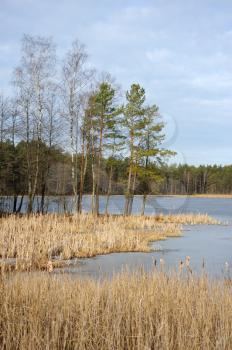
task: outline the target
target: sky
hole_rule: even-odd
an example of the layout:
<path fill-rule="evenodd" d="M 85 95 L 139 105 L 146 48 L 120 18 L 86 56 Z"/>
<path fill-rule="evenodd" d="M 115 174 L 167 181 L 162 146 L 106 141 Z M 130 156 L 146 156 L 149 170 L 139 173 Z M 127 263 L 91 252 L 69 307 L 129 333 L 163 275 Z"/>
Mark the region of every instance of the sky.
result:
<path fill-rule="evenodd" d="M 148 102 L 158 104 L 166 126 L 166 140 L 164 146 L 177 151 L 176 162 L 195 164 L 232 164 L 232 17 L 232 0 L 226 0 L 94 0 L 0 0 L 0 91 L 9 92 L 12 70 L 20 62 L 20 47 L 23 34 L 51 36 L 57 45 L 59 57 L 63 57 L 73 41 L 77 38 L 86 45 L 90 63 L 98 70 L 109 72 L 122 87 L 123 91 L 127 91 L 132 83 L 138 83 L 145 88 Z"/>

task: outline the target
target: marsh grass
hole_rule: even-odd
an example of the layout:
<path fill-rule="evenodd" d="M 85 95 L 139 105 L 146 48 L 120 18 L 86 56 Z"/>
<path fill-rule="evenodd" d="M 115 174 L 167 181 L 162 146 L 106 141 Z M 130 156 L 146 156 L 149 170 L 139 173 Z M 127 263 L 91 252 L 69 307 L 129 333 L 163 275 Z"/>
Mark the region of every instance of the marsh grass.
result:
<path fill-rule="evenodd" d="M 225 194 L 221 193 L 223 194 L 179 194 L 163 195 L 159 195 L 159 197 L 166 197 L 183 198 L 187 198 L 185 197 L 194 198 L 218 198 L 230 199 L 232 198 L 232 194 Z"/>
<path fill-rule="evenodd" d="M 232 194 L 200 194 L 196 195 L 192 195 L 191 197 L 200 198 L 215 198 L 230 199 L 232 198 Z"/>
<path fill-rule="evenodd" d="M 148 252 L 151 248 L 149 244 L 151 241 L 162 240 L 168 237 L 177 237 L 181 235 L 181 224 L 186 223 L 193 223 L 216 224 L 217 221 L 206 215 L 195 215 L 161 216 L 155 217 L 147 216 L 132 216 L 128 217 L 118 216 L 109 216 L 77 215 L 70 216 L 60 215 L 51 215 L 13 216 L 4 217 L 0 218 L 0 247 L 1 269 L 8 269 L 13 268 L 17 270 L 43 269 L 48 267 L 51 269 L 51 260 L 54 266 L 61 264 L 65 260 L 74 258 L 91 257 L 101 254 L 106 254 L 114 252 Z M 15 259 L 15 264 L 5 264 L 11 258 Z"/>
<path fill-rule="evenodd" d="M 156 216 L 156 221 L 159 222 L 168 223 L 172 223 L 190 225 L 220 225 L 221 223 L 216 219 L 206 214 L 197 214 L 192 213 L 188 214 L 167 215 L 160 214 Z"/>
<path fill-rule="evenodd" d="M 232 287 L 221 282 L 211 282 L 205 277 L 182 277 L 177 274 L 168 275 L 155 269 L 152 273 L 148 274 L 141 271 L 130 273 L 124 272 L 110 280 L 99 282 L 92 280 L 74 280 L 64 276 L 58 276 L 40 272 L 36 275 L 26 274 L 20 274 L 3 276 L 0 285 L 0 348 L 5 350 L 50 349 L 112 350 L 155 349 L 195 350 L 202 349 L 206 350 L 211 349 L 232 349 Z"/>

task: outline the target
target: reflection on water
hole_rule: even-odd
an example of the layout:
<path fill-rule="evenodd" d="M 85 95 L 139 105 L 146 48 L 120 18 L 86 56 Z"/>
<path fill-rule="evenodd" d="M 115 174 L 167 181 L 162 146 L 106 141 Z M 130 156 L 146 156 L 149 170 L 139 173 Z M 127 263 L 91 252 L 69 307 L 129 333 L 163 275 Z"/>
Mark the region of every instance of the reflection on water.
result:
<path fill-rule="evenodd" d="M 163 214 L 184 212 L 185 213 L 191 212 L 192 213 L 206 213 L 224 221 L 231 221 L 232 211 L 232 198 L 194 198 L 186 196 L 180 197 L 164 196 L 148 196 L 145 214 L 153 215 L 159 213 L 165 213 Z M 74 200 L 72 196 L 58 197 L 49 196 L 51 197 L 46 197 L 45 204 L 45 210 L 48 212 L 56 212 L 61 213 L 65 211 L 70 212 L 74 212 L 75 210 Z M 121 195 L 115 195 L 110 197 L 109 206 L 109 212 L 113 214 L 119 214 L 123 213 L 125 201 L 125 197 Z M 142 204 L 142 196 L 135 196 L 133 203 L 133 214 L 138 214 L 141 212 Z M 83 211 L 88 213 L 91 209 L 91 196 L 86 194 L 83 198 Z M 9 198 L 5 199 L 2 199 L 2 204 L 4 201 L 4 206 L 10 210 L 13 206 L 13 198 Z M 106 202 L 106 196 L 100 196 L 100 212 L 104 214 Z M 40 198 L 39 196 L 35 198 L 34 207 L 34 211 L 38 210 L 40 206 Z M 22 212 L 26 212 L 27 208 L 27 197 L 25 196 L 22 207 Z"/>

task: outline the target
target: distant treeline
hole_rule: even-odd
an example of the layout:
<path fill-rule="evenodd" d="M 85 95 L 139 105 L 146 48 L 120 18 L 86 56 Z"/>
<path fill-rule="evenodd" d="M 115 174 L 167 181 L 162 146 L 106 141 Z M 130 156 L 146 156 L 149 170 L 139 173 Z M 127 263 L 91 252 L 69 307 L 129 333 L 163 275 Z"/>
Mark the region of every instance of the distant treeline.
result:
<path fill-rule="evenodd" d="M 232 165 L 223 166 L 217 165 L 206 165 L 194 166 L 185 164 L 183 165 L 177 165 L 165 166 L 160 168 L 160 173 L 162 177 L 162 181 L 158 188 L 158 192 L 164 194 L 232 194 Z"/>
<path fill-rule="evenodd" d="M 154 164 L 149 166 L 154 175 L 154 179 L 150 179 L 149 182 L 137 180 L 135 185 L 134 194 L 166 194 L 170 195 L 181 194 L 232 194 L 232 165 L 223 166 L 213 165 L 204 166 L 204 165 L 197 166 L 177 164 L 171 165 L 160 165 Z M 56 147 L 48 148 L 46 145 L 41 143 L 40 148 L 40 157 L 41 161 L 38 173 L 38 180 L 36 186 L 36 195 L 73 195 L 72 174 L 72 155 Z M 5 195 L 28 195 L 27 145 L 23 140 L 14 146 L 10 141 L 0 142 L 0 194 Z M 127 182 L 129 161 L 128 157 L 122 158 L 115 158 L 109 157 L 102 160 L 100 180 L 100 194 L 106 195 L 108 191 L 109 176 L 112 163 L 114 164 L 114 170 L 112 175 L 111 194 L 125 194 L 127 186 Z M 93 184 L 91 165 L 91 158 L 87 162 L 86 177 L 84 185 L 83 193 L 91 193 Z M 77 154 L 75 161 L 76 165 L 80 170 L 81 162 L 81 154 Z M 30 144 L 31 152 L 37 148 L 36 142 Z M 49 172 L 47 169 L 47 160 L 49 157 Z M 34 172 L 33 166 L 36 164 L 32 164 L 31 172 Z"/>
<path fill-rule="evenodd" d="M 108 74 L 99 74 L 89 67 L 86 50 L 77 40 L 62 60 L 57 59 L 55 46 L 51 38 L 25 36 L 22 41 L 21 59 L 12 76 L 12 95 L 8 97 L 2 94 L 0 98 L 0 196 L 9 195 L 14 197 L 13 212 L 20 211 L 23 196 L 27 196 L 28 213 L 33 212 L 33 204 L 37 195 L 41 196 L 39 211 L 44 212 L 46 195 L 73 195 L 77 213 L 82 211 L 82 196 L 86 193 L 92 193 L 92 213 L 99 214 L 99 194 L 107 195 L 105 212 L 107 213 L 110 194 L 125 194 L 125 200 L 124 215 L 131 215 L 134 194 L 143 194 L 143 212 L 145 211 L 147 195 L 159 193 L 169 194 L 202 193 L 231 193 L 231 167 L 210 167 L 166 166 L 167 160 L 176 153 L 162 147 L 165 137 L 162 117 L 156 104 L 147 104 L 145 90 L 138 83 L 133 83 L 125 94 Z"/>

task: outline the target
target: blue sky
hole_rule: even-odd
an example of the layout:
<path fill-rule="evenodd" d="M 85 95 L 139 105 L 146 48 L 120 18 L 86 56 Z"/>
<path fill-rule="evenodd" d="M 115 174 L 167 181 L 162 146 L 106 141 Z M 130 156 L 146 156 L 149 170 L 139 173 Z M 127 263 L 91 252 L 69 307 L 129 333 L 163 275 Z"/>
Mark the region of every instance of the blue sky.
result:
<path fill-rule="evenodd" d="M 128 89 L 131 83 L 138 82 L 145 87 L 149 103 L 157 103 L 167 125 L 167 146 L 178 151 L 177 161 L 193 164 L 232 164 L 232 158 L 232 48 L 232 0 L 226 0 L 136 0 L 132 1 L 116 0 L 0 0 L 0 90 L 9 91 L 12 68 L 18 64 L 20 56 L 20 41 L 24 33 L 35 35 L 52 36 L 57 44 L 58 53 L 61 58 L 76 37 L 85 44 L 92 64 L 100 71 L 109 71 L 124 90 Z"/>

